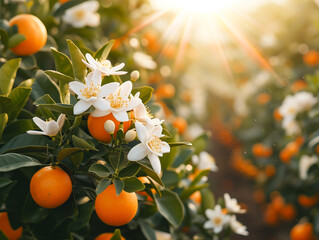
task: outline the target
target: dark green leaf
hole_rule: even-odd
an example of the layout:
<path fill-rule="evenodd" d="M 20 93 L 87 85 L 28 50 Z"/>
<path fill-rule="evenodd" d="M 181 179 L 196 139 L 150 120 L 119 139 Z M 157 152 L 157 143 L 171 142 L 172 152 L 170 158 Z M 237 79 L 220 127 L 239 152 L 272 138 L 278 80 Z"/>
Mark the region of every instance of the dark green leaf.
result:
<path fill-rule="evenodd" d="M 2 139 L 2 134 L 4 130 L 4 128 L 5 128 L 8 121 L 8 114 L 6 113 L 1 113 L 0 116 L 0 139 Z"/>
<path fill-rule="evenodd" d="M 130 178 L 126 178 L 124 181 L 124 191 L 128 192 L 132 192 L 141 191 L 145 189 L 145 187 L 143 183 L 137 178 L 136 177 L 132 177 Z"/>
<path fill-rule="evenodd" d="M 146 174 L 153 179 L 162 186 L 164 186 L 164 185 L 159 176 L 155 173 L 150 164 L 148 160 L 143 160 L 135 162 L 138 163 Z"/>
<path fill-rule="evenodd" d="M 164 170 L 163 173 L 162 180 L 166 187 L 175 186 L 178 184 L 179 180 L 178 174 L 174 171 Z"/>
<path fill-rule="evenodd" d="M 11 123 L 5 128 L 3 137 L 4 141 L 8 141 L 14 137 L 18 135 L 22 134 L 29 130 L 32 130 L 37 129 L 37 128 L 32 119 L 18 119 L 20 120 L 16 120 Z"/>
<path fill-rule="evenodd" d="M 167 190 L 163 190 L 162 193 L 162 197 L 159 197 L 156 193 L 155 197 L 155 201 L 158 208 L 159 213 L 171 223 L 174 227 L 178 227 L 182 222 L 184 217 L 184 207 L 182 202 L 179 198 L 177 194 L 177 193 Z"/>
<path fill-rule="evenodd" d="M 104 179 L 100 181 L 96 188 L 96 193 L 97 195 L 101 193 L 111 184 L 111 180 L 109 179 Z"/>
<path fill-rule="evenodd" d="M 120 171 L 119 176 L 120 178 L 127 177 L 132 177 L 136 175 L 140 170 L 140 166 L 138 164 L 132 163 L 134 164 L 130 164 L 126 167 Z"/>
<path fill-rule="evenodd" d="M 115 179 L 114 181 L 115 191 L 116 189 L 116 194 L 117 196 L 120 195 L 120 194 L 122 191 L 124 187 L 124 183 L 123 181 L 119 179 Z"/>
<path fill-rule="evenodd" d="M 66 158 L 67 158 L 77 152 L 82 151 L 83 151 L 82 149 L 78 148 L 65 148 L 60 151 L 59 152 L 57 156 L 57 162 L 59 162 Z"/>
<path fill-rule="evenodd" d="M 15 80 L 16 73 L 19 67 L 21 60 L 20 58 L 16 59 L 12 59 L 6 62 L 0 69 L 0 91 L 3 95 L 8 96 L 10 93 L 12 89 L 13 84 Z"/>
<path fill-rule="evenodd" d="M 213 209 L 215 206 L 215 199 L 213 194 L 209 188 L 203 188 L 200 190 L 202 199 L 201 202 L 201 209 L 202 213 L 204 213 L 206 209 L 211 208 L 209 209 Z"/>
<path fill-rule="evenodd" d="M 107 167 L 101 164 L 93 164 L 89 169 L 88 171 L 93 173 L 100 177 L 105 178 L 109 176 L 110 174 L 110 173 Z"/>
<path fill-rule="evenodd" d="M 154 227 L 150 225 L 150 223 L 142 219 L 140 221 L 139 219 L 139 224 L 143 233 L 147 240 L 156 240 L 156 236 L 155 234 Z"/>
<path fill-rule="evenodd" d="M 5 153 L 18 153 L 22 154 L 33 153 L 43 153 L 50 152 L 54 149 L 53 148 L 46 146 L 25 146 L 21 147 L 8 149 Z"/>
<path fill-rule="evenodd" d="M 85 150 L 89 150 L 98 151 L 96 148 L 83 139 L 74 135 L 73 134 L 72 139 L 73 143 L 75 147 Z"/>
<path fill-rule="evenodd" d="M 12 105 L 10 112 L 8 113 L 9 119 L 9 121 L 11 121 L 15 119 L 19 114 L 26 103 L 28 99 L 32 89 L 30 88 L 21 87 L 17 87 L 10 93 L 9 97 L 11 101 Z"/>
<path fill-rule="evenodd" d="M 0 178 L 0 188 L 4 187 L 12 183 L 13 183 L 13 181 L 9 179 L 4 178 Z"/>
<path fill-rule="evenodd" d="M 205 188 L 209 186 L 209 184 L 199 184 L 201 185 L 196 185 L 185 189 L 181 192 L 180 197 L 184 202 L 190 195 L 199 190 L 203 188 Z"/>
<path fill-rule="evenodd" d="M 173 164 L 172 165 L 173 168 L 177 168 L 178 167 L 182 164 L 185 164 L 190 158 L 194 152 L 194 148 L 183 148 L 179 153 L 174 160 Z"/>
<path fill-rule="evenodd" d="M 6 113 L 10 112 L 11 108 L 12 108 L 12 104 L 10 98 L 4 96 L 0 96 L 0 114 L 2 113 Z"/>
<path fill-rule="evenodd" d="M 56 79 L 61 82 L 67 84 L 70 82 L 74 81 L 74 78 L 73 78 L 69 76 L 64 74 L 57 71 L 51 70 L 46 70 L 45 73 L 51 77 Z"/>
<path fill-rule="evenodd" d="M 109 41 L 105 44 L 98 50 L 96 52 L 93 57 L 96 59 L 102 60 L 102 61 L 107 59 L 108 56 L 110 51 L 112 48 L 115 42 L 115 40 L 111 40 Z"/>
<path fill-rule="evenodd" d="M 25 39 L 26 41 L 26 39 L 25 35 L 17 33 L 15 34 L 8 39 L 8 48 L 12 48 L 16 46 L 20 43 L 24 41 Z"/>
<path fill-rule="evenodd" d="M 195 149 L 195 154 L 198 154 L 206 149 L 207 149 L 207 145 L 209 140 L 209 138 L 208 134 L 205 133 L 198 137 L 193 141 L 193 146 Z"/>
<path fill-rule="evenodd" d="M 37 105 L 44 104 L 55 104 L 56 102 L 51 98 L 49 94 L 46 94 L 36 99 L 33 103 L 33 104 L 37 106 Z"/>
<path fill-rule="evenodd" d="M 86 68 L 87 68 L 85 64 L 84 64 L 82 60 L 86 61 L 85 60 L 85 58 L 80 50 L 71 40 L 67 40 L 67 42 L 70 54 L 73 67 L 73 69 L 74 77 L 82 82 L 84 82 L 84 80 L 86 76 L 87 71 Z"/>
<path fill-rule="evenodd" d="M 154 90 L 152 87 L 146 86 L 142 86 L 144 87 L 134 88 L 132 90 L 132 94 L 134 95 L 138 92 L 140 92 L 140 96 L 139 97 L 145 105 L 151 98 L 152 96 L 152 94 Z"/>
<path fill-rule="evenodd" d="M 75 231 L 79 230 L 88 224 L 89 221 L 91 217 L 92 213 L 94 209 L 94 202 L 91 201 L 84 204 L 78 206 L 79 211 L 79 215 L 77 217 L 71 224 L 69 227 L 69 231 Z"/>
<path fill-rule="evenodd" d="M 39 222 L 48 216 L 50 212 L 49 210 L 41 207 L 37 204 L 35 203 L 30 194 L 29 194 L 26 199 L 22 210 L 22 217 L 24 222 L 27 223 L 35 223 Z"/>
<path fill-rule="evenodd" d="M 74 107 L 73 105 L 57 103 L 58 104 L 40 104 L 36 105 L 39 106 L 55 112 L 63 113 L 67 115 L 73 115 L 73 107 Z"/>
<path fill-rule="evenodd" d="M 9 153 L 1 155 L 0 156 L 0 172 L 5 172 L 10 171 L 24 167 L 37 166 L 42 164 L 35 159 L 27 156 L 26 156 L 14 153 Z"/>
<path fill-rule="evenodd" d="M 62 74 L 72 78 L 74 81 L 74 77 L 72 65 L 71 61 L 67 55 L 61 52 L 54 48 L 51 48 L 52 53 L 55 61 L 55 64 L 56 70 Z M 54 72 L 53 70 L 52 72 Z"/>

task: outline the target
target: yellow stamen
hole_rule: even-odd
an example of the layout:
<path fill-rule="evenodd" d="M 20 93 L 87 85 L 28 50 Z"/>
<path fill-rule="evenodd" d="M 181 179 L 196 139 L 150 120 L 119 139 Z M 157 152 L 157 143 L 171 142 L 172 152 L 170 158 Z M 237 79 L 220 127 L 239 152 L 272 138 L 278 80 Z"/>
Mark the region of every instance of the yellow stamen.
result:
<path fill-rule="evenodd" d="M 160 138 L 157 136 L 153 136 L 152 140 L 151 140 L 147 143 L 151 150 L 158 153 L 161 152 L 161 144 L 162 146 Z"/>
<path fill-rule="evenodd" d="M 75 14 L 75 18 L 80 20 L 84 18 L 85 14 L 86 14 L 84 10 L 79 10 L 74 13 Z"/>
<path fill-rule="evenodd" d="M 129 100 L 127 99 L 123 99 L 120 95 L 120 91 L 116 92 L 118 93 L 108 95 L 106 98 L 109 102 L 111 107 L 114 109 L 120 109 L 124 107 L 128 107 L 128 104 Z"/>
<path fill-rule="evenodd" d="M 91 81 L 90 85 L 85 88 L 81 90 L 80 91 L 82 95 L 83 96 L 89 99 L 89 98 L 93 97 L 97 97 L 101 90 L 100 87 L 100 85 L 94 85 Z"/>
<path fill-rule="evenodd" d="M 216 218 L 214 218 L 213 221 L 215 225 L 220 225 L 222 223 L 222 219 L 218 217 Z"/>

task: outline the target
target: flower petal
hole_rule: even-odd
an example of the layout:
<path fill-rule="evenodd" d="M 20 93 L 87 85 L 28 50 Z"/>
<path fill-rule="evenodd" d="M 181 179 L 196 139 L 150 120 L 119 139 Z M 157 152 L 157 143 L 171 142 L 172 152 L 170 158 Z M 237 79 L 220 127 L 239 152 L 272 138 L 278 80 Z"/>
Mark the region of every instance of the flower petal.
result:
<path fill-rule="evenodd" d="M 211 219 L 215 216 L 214 211 L 215 210 L 210 209 L 206 209 L 205 214 L 207 217 L 207 218 Z"/>
<path fill-rule="evenodd" d="M 138 161 L 142 159 L 146 156 L 148 152 L 146 148 L 143 144 L 144 143 L 141 143 L 137 145 L 132 148 L 129 152 L 127 156 L 127 159 L 130 161 Z"/>
<path fill-rule="evenodd" d="M 115 66 L 111 68 L 111 71 L 117 71 L 123 68 L 125 65 L 126 64 L 122 63 L 120 64 Z"/>
<path fill-rule="evenodd" d="M 214 227 L 212 222 L 211 221 L 207 221 L 205 222 L 203 227 L 206 229 L 212 229 Z"/>
<path fill-rule="evenodd" d="M 58 118 L 57 123 L 61 130 L 62 126 L 63 127 L 66 117 L 66 115 L 64 114 L 60 114 L 60 116 Z"/>
<path fill-rule="evenodd" d="M 101 85 L 102 79 L 101 72 L 97 70 L 90 73 L 90 74 L 92 73 L 91 81 L 92 81 L 94 85 Z"/>
<path fill-rule="evenodd" d="M 159 157 L 155 154 L 151 153 L 148 154 L 148 159 L 149 159 L 154 171 L 158 174 L 162 173 L 161 172 L 161 165 Z"/>
<path fill-rule="evenodd" d="M 105 111 L 109 110 L 110 106 L 110 103 L 104 99 L 102 98 L 98 98 L 93 104 L 93 106 L 97 109 L 102 110 L 100 111 Z"/>
<path fill-rule="evenodd" d="M 161 125 L 158 125 L 154 127 L 151 133 L 151 135 L 155 135 L 156 136 L 161 137 L 162 131 L 163 129 Z"/>
<path fill-rule="evenodd" d="M 122 111 L 118 112 L 112 111 L 113 115 L 116 120 L 120 122 L 124 122 L 129 121 L 129 119 L 126 111 Z"/>
<path fill-rule="evenodd" d="M 82 83 L 78 81 L 73 81 L 69 83 L 69 87 L 71 91 L 72 91 L 78 95 L 80 96 L 82 95 L 81 90 L 85 88 L 86 87 L 85 84 Z"/>
<path fill-rule="evenodd" d="M 37 117 L 34 117 L 33 120 L 38 127 L 43 131 L 47 130 L 46 129 L 46 122 L 41 119 Z"/>
<path fill-rule="evenodd" d="M 57 135 L 60 129 L 60 128 L 57 123 L 58 122 L 52 121 L 51 121 L 47 123 L 46 126 L 46 131 L 45 131 L 48 136 L 53 136 Z"/>
<path fill-rule="evenodd" d="M 146 128 L 142 123 L 138 122 L 136 122 L 135 125 L 138 138 L 145 146 L 148 140 L 149 136 L 148 132 Z"/>
<path fill-rule="evenodd" d="M 91 104 L 86 101 L 82 100 L 81 100 L 77 102 L 74 107 L 73 111 L 75 115 L 78 115 L 84 112 L 88 109 L 90 108 Z"/>
<path fill-rule="evenodd" d="M 106 84 L 101 87 L 101 92 L 99 93 L 99 97 L 105 97 L 109 95 L 118 89 L 120 85 L 118 82 L 114 82 Z"/>
<path fill-rule="evenodd" d="M 48 135 L 44 132 L 31 130 L 29 130 L 28 129 L 27 134 L 34 135 Z"/>
<path fill-rule="evenodd" d="M 170 147 L 168 143 L 163 141 L 161 143 L 161 152 L 164 153 L 169 153 L 170 151 Z"/>
<path fill-rule="evenodd" d="M 96 117 L 100 117 L 105 116 L 111 113 L 111 112 L 110 110 L 104 111 L 98 110 L 100 109 L 95 109 L 92 113 L 91 111 L 91 116 Z"/>
<path fill-rule="evenodd" d="M 131 92 L 132 90 L 132 83 L 131 81 L 127 81 L 123 83 L 120 87 L 120 96 L 127 98 Z"/>
<path fill-rule="evenodd" d="M 97 63 L 95 59 L 90 55 L 92 54 L 87 53 L 85 56 L 89 64 L 95 67 L 97 67 Z"/>

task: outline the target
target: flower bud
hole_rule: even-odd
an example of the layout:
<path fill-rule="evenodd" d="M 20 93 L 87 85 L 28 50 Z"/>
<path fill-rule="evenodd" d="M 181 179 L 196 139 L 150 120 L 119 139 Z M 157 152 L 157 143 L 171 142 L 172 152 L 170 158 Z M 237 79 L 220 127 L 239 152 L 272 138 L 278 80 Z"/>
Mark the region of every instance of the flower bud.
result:
<path fill-rule="evenodd" d="M 139 71 L 135 70 L 132 72 L 131 71 L 130 78 L 132 82 L 134 82 L 138 80 L 140 76 L 140 75 Z"/>
<path fill-rule="evenodd" d="M 104 125 L 104 129 L 110 134 L 114 134 L 115 129 L 115 125 L 113 121 L 112 120 L 109 120 L 105 121 Z"/>
<path fill-rule="evenodd" d="M 136 138 L 136 134 L 137 135 L 135 130 L 133 129 L 129 130 L 125 135 L 124 139 L 126 142 L 130 142 L 134 140 Z"/>

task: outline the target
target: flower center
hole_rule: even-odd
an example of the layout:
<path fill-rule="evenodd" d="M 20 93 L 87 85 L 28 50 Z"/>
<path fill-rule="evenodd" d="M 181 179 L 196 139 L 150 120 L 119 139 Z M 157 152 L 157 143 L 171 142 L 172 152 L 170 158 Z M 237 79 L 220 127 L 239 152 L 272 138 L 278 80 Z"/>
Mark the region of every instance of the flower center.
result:
<path fill-rule="evenodd" d="M 83 10 L 79 10 L 74 13 L 75 14 L 75 18 L 79 20 L 83 19 L 85 15 L 85 11 Z"/>
<path fill-rule="evenodd" d="M 222 223 L 222 219 L 219 217 L 217 217 L 213 219 L 213 223 L 216 225 L 220 225 Z"/>
<path fill-rule="evenodd" d="M 85 88 L 80 90 L 81 93 L 83 97 L 86 97 L 88 99 L 92 97 L 97 97 L 101 90 L 100 87 L 100 85 L 94 85 L 92 81 L 89 85 L 90 86 L 85 87 Z"/>
<path fill-rule="evenodd" d="M 111 66 L 110 61 L 106 60 L 97 60 L 98 63 L 109 69 L 110 67 L 111 69 Z"/>
<path fill-rule="evenodd" d="M 127 99 L 123 99 L 120 95 L 120 91 L 116 94 L 111 94 L 106 97 L 106 98 L 110 104 L 110 106 L 114 109 L 120 109 L 124 107 L 127 107 L 128 105 L 129 100 Z"/>
<path fill-rule="evenodd" d="M 159 137 L 157 136 L 153 136 L 153 138 L 147 143 L 151 150 L 158 153 L 161 151 L 161 141 Z"/>

